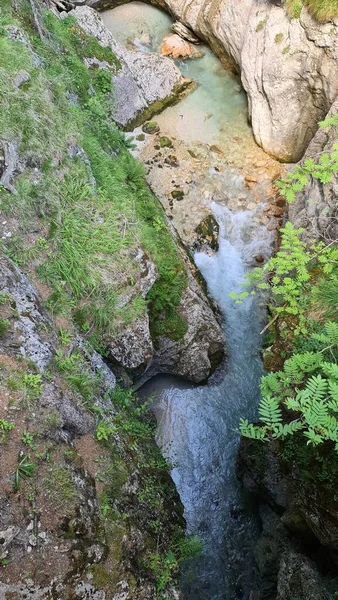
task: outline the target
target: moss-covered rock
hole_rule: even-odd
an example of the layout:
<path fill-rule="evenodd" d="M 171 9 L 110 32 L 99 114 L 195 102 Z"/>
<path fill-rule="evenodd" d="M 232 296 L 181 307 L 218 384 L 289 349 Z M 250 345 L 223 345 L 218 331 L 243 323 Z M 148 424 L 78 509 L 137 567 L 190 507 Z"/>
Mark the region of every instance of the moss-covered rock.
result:
<path fill-rule="evenodd" d="M 156 121 L 151 121 L 149 122 L 144 124 L 142 128 L 142 131 L 147 134 L 151 134 L 152 135 L 159 132 L 160 130 L 159 126 Z"/>

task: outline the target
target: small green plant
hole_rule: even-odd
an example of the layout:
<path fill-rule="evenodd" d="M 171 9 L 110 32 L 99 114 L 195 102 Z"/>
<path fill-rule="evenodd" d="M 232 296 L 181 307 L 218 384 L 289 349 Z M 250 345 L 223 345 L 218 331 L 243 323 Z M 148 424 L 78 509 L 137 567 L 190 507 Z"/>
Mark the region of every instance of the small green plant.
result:
<path fill-rule="evenodd" d="M 100 441 L 105 440 L 103 441 L 108 441 L 110 436 L 114 434 L 117 430 L 112 423 L 110 423 L 105 420 L 101 420 L 97 426 L 96 431 L 96 439 Z"/>
<path fill-rule="evenodd" d="M 15 424 L 4 419 L 0 419 L 0 431 L 10 431 L 15 428 Z"/>
<path fill-rule="evenodd" d="M 334 143 L 331 153 L 321 153 L 318 163 L 311 158 L 304 160 L 302 164 L 298 165 L 283 178 L 283 180 L 277 182 L 281 192 L 285 197 L 288 202 L 293 202 L 297 193 L 303 190 L 311 177 L 324 184 L 331 182 L 333 176 L 338 170 L 338 143 Z M 325 129 L 338 126 L 338 116 L 337 114 L 330 117 L 326 117 L 323 121 L 319 123 L 319 126 Z"/>
<path fill-rule="evenodd" d="M 32 450 L 34 450 L 35 446 L 34 445 L 34 436 L 27 431 L 25 430 L 22 435 L 21 439 L 22 443 L 26 445 Z"/>
<path fill-rule="evenodd" d="M 41 374 L 26 373 L 23 377 L 22 383 L 26 391 L 27 397 L 30 399 L 34 399 L 40 396 L 43 390 L 43 385 L 42 378 Z"/>
<path fill-rule="evenodd" d="M 20 485 L 20 480 L 30 478 L 34 475 L 34 473 L 37 468 L 37 464 L 30 461 L 30 455 L 25 455 L 19 460 L 17 468 L 14 475 L 14 486 L 15 490 L 18 490 Z"/>
<path fill-rule="evenodd" d="M 259 415 L 262 425 L 254 425 L 245 420 L 241 420 L 240 431 L 242 435 L 255 439 L 265 441 L 279 438 L 283 439 L 299 431 L 303 432 L 308 444 L 319 445 L 326 441 L 334 442 L 336 451 L 338 451 L 338 364 L 327 362 L 324 357 L 324 352 L 338 346 L 338 323 L 330 322 L 325 325 L 324 333 L 314 335 L 324 346 L 320 352 L 309 352 L 302 354 L 295 354 L 285 362 L 283 371 L 272 373 L 262 378 L 261 385 L 261 392 L 262 396 L 259 407 Z"/>
<path fill-rule="evenodd" d="M 0 338 L 4 338 L 6 335 L 10 327 L 10 322 L 9 320 L 4 318 L 0 318 Z"/>
<path fill-rule="evenodd" d="M 265 20 L 261 20 L 257 25 L 256 28 L 256 32 L 259 32 L 263 30 L 266 24 L 266 18 Z"/>
<path fill-rule="evenodd" d="M 2 305 L 13 302 L 12 296 L 9 293 L 3 292 L 1 293 L 0 294 L 0 305 Z"/>
<path fill-rule="evenodd" d="M 68 345 L 72 338 L 72 336 L 70 332 L 66 329 L 61 327 L 58 330 L 58 334 L 62 345 Z"/>
<path fill-rule="evenodd" d="M 293 318 L 292 334 L 296 336 L 307 332 L 308 320 L 306 316 L 306 311 L 311 293 L 314 292 L 312 280 L 312 273 L 316 271 L 323 274 L 327 277 L 333 276 L 338 259 L 338 246 L 326 246 L 322 243 L 315 244 L 309 249 L 301 238 L 302 229 L 295 229 L 291 223 L 287 222 L 285 227 L 281 229 L 282 237 L 280 248 L 275 257 L 271 258 L 262 268 L 257 268 L 252 272 L 248 274 L 245 285 L 250 289 L 240 294 L 230 293 L 231 297 L 237 302 L 243 301 L 247 296 L 255 294 L 256 290 L 267 293 L 270 301 L 270 308 L 275 317 Z"/>
<path fill-rule="evenodd" d="M 286 8 L 289 15 L 291 19 L 299 19 L 301 15 L 302 7 L 303 9 L 303 4 L 302 0 L 287 0 L 286 3 Z M 318 2 L 318 0 L 314 1 Z"/>
<path fill-rule="evenodd" d="M 55 357 L 55 364 L 57 369 L 64 377 L 71 387 L 79 392 L 85 400 L 90 401 L 95 395 L 97 393 L 101 383 L 101 378 L 100 374 L 94 374 L 88 366 L 80 352 L 81 351 L 76 350 L 69 356 L 65 355 L 62 350 L 57 350 Z"/>
<path fill-rule="evenodd" d="M 284 36 L 282 33 L 278 33 L 277 35 L 276 33 L 274 40 L 276 44 L 280 44 L 283 40 Z"/>
<path fill-rule="evenodd" d="M 282 54 L 286 54 L 289 53 L 290 49 L 290 46 L 285 46 L 282 51 Z"/>

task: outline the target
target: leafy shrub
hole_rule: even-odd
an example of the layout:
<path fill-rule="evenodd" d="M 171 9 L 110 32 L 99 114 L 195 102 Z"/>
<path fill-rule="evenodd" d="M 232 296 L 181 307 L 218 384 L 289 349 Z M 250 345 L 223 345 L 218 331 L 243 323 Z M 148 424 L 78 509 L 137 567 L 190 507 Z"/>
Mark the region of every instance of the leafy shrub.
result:
<path fill-rule="evenodd" d="M 272 373 L 262 378 L 261 387 L 262 396 L 259 407 L 260 426 L 249 424 L 247 420 L 242 420 L 240 428 L 241 434 L 254 439 L 265 440 L 284 438 L 301 430 L 310 444 L 317 445 L 321 444 L 325 441 L 335 442 L 335 448 L 338 452 L 338 364 L 330 363 L 324 359 L 323 352 L 329 348 L 338 346 L 338 323 L 328 322 L 325 327 L 325 332 L 316 336 L 325 346 L 321 352 L 300 354 L 295 354 L 285 362 L 283 371 Z"/>

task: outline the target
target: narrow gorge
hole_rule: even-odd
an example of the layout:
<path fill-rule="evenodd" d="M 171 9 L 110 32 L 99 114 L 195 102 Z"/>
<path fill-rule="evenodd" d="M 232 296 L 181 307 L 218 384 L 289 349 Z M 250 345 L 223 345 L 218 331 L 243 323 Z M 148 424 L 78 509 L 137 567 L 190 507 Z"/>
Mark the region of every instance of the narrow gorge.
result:
<path fill-rule="evenodd" d="M 335 600 L 338 596 L 338 325 L 337 104 L 338 84 L 338 8 L 333 0 L 159 0 L 149 3 L 114 0 L 1 0 L 0 21 L 0 599 L 101 600 Z"/>

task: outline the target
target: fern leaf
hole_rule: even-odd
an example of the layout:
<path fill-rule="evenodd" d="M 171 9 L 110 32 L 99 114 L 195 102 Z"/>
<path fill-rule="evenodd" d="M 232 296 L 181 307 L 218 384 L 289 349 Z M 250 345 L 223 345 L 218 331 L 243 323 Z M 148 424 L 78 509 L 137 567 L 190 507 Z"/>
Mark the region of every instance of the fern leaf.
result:
<path fill-rule="evenodd" d="M 327 393 L 328 383 L 326 379 L 323 379 L 321 375 L 313 376 L 307 381 L 306 390 L 310 392 L 312 402 L 318 402 L 324 399 Z"/>
<path fill-rule="evenodd" d="M 261 399 L 259 406 L 259 417 L 261 421 L 268 425 L 274 425 L 282 421 L 282 412 L 279 403 L 278 399 L 271 396 L 266 396 Z"/>
<path fill-rule="evenodd" d="M 326 376 L 338 382 L 338 364 L 333 363 L 323 362 L 321 366 L 323 371 Z"/>
<path fill-rule="evenodd" d="M 259 440 L 263 441 L 267 439 L 265 433 L 266 435 L 266 430 L 264 427 L 260 427 L 248 422 L 249 421 L 245 419 L 241 419 L 240 422 L 240 433 L 242 436 L 257 440 Z"/>
<path fill-rule="evenodd" d="M 308 438 L 308 440 L 307 444 L 309 445 L 313 445 L 315 446 L 320 444 L 324 442 L 323 437 L 318 434 L 313 430 L 311 429 L 306 430 L 308 431 L 304 431 L 304 436 Z"/>

